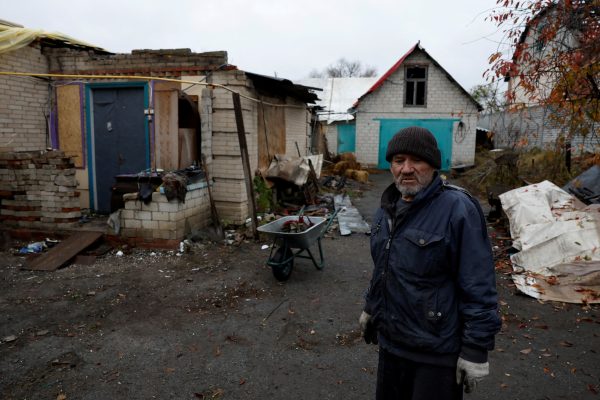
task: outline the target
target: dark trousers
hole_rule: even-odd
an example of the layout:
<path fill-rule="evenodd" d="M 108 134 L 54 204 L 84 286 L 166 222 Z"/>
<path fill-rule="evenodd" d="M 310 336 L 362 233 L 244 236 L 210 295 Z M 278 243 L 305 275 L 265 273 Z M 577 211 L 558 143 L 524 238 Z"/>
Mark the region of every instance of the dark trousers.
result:
<path fill-rule="evenodd" d="M 462 384 L 456 384 L 456 367 L 446 367 L 414 362 L 394 355 L 380 348 L 377 377 L 376 400 L 462 400 Z"/>

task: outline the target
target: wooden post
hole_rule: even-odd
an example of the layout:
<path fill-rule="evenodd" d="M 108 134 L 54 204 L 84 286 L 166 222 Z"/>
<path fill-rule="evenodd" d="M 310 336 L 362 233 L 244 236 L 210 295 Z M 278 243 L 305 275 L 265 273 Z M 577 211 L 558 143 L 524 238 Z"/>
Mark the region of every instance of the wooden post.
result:
<path fill-rule="evenodd" d="M 251 214 L 252 230 L 254 238 L 258 238 L 256 209 L 255 202 L 252 175 L 250 169 L 247 145 L 244 126 L 240 97 L 239 93 L 232 92 L 232 96 L 235 115 L 242 161 L 246 185 L 247 194 L 249 202 Z"/>

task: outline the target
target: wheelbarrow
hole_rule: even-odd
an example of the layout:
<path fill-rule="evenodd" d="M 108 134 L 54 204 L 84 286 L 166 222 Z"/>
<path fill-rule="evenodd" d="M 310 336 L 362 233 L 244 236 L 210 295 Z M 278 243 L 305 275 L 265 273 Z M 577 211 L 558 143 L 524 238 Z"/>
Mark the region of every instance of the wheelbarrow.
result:
<path fill-rule="evenodd" d="M 324 258 L 321 243 L 321 239 L 329 228 L 337 213 L 337 210 L 328 218 L 321 217 L 293 216 L 289 216 L 283 217 L 262 226 L 258 227 L 258 231 L 262 232 L 273 238 L 273 244 L 266 264 L 270 266 L 276 279 L 280 281 L 286 281 L 291 274 L 295 257 L 301 258 L 310 259 L 318 270 L 324 269 Z M 308 225 L 307 229 L 299 232 L 286 232 L 284 228 L 290 224 L 298 223 L 300 221 Z M 310 247 L 317 241 L 320 259 L 317 261 L 310 249 Z M 304 255 L 305 251 L 308 255 Z"/>

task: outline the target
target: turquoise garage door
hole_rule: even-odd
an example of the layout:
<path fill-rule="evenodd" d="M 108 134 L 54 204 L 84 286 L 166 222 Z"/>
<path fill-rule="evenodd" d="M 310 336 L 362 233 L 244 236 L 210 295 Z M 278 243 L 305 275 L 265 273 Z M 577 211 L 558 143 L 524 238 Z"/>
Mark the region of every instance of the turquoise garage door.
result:
<path fill-rule="evenodd" d="M 347 152 L 355 152 L 355 137 L 356 127 L 354 123 L 351 124 L 339 124 L 337 127 L 338 136 L 338 140 L 337 153 L 339 154 Z"/>
<path fill-rule="evenodd" d="M 383 169 L 389 169 L 389 164 L 385 159 L 385 154 L 387 149 L 387 145 L 390 139 L 401 129 L 411 126 L 417 126 L 425 128 L 431 131 L 436 139 L 442 155 L 442 163 L 441 170 L 449 170 L 451 164 L 452 146 L 452 133 L 453 123 L 459 119 L 379 119 L 380 123 L 379 151 L 378 164 L 378 168 Z"/>

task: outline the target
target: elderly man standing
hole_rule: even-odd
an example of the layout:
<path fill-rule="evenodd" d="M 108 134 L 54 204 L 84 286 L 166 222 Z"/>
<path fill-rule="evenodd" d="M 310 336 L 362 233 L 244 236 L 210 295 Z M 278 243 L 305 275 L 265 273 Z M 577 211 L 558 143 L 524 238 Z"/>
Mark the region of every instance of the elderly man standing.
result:
<path fill-rule="evenodd" d="M 377 400 L 461 400 L 463 390 L 468 393 L 489 373 L 488 351 L 493 349 L 495 336 L 501 325 L 497 310 L 497 296 L 491 248 L 482 211 L 477 201 L 462 189 L 446 184 L 438 174 L 441 163 L 441 153 L 431 132 L 421 127 L 408 127 L 398 132 L 388 143 L 386 159 L 390 163 L 394 182 L 382 193 L 381 206 L 375 216 L 371 234 L 371 251 L 374 269 L 364 308 L 359 320 L 366 342 L 380 345 L 376 395 Z"/>

